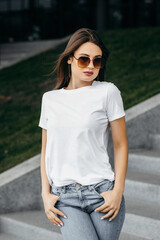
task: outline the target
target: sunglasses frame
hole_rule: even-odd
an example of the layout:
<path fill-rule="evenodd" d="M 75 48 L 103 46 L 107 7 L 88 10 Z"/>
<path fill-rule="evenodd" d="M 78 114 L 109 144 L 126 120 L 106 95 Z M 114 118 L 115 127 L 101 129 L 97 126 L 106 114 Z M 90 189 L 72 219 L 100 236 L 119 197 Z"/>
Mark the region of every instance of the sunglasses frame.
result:
<path fill-rule="evenodd" d="M 96 68 L 94 64 L 94 60 L 98 58 L 105 60 L 103 57 L 96 57 L 92 59 L 86 56 L 81 56 L 78 58 L 76 58 L 73 54 L 73 56 L 78 62 L 79 58 L 84 57 L 89 59 L 90 61 L 87 66 L 83 67 L 80 67 L 78 63 L 78 67 L 83 68 L 89 67 L 88 66 L 92 60 L 94 68 L 99 69 L 103 68 L 105 64 L 99 68 Z"/>

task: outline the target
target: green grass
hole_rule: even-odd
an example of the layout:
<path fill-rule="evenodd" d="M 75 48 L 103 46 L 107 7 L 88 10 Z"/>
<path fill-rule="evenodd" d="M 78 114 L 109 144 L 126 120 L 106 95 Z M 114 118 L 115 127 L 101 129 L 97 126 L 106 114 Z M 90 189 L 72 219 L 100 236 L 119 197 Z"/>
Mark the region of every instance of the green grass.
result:
<path fill-rule="evenodd" d="M 57 59 L 58 54 L 62 52 L 66 44 L 63 44 L 54 50 L 48 51 L 37 56 L 0 71 L 0 95 L 6 98 L 0 98 L 0 127 L 0 172 L 2 172 L 40 153 L 41 147 L 41 129 L 38 125 L 40 114 L 41 102 L 42 94 L 47 91 L 52 89 L 55 85 L 54 80 L 49 79 L 48 75 L 52 70 L 54 61 Z M 115 83 L 115 84 L 121 91 L 125 110 L 142 101 L 160 92 L 160 51 L 159 47 L 160 37 L 160 27 L 142 27 L 144 28 L 130 29 L 116 29 L 98 33 L 101 37 L 111 53 L 107 66 L 106 77 L 106 81 Z"/>

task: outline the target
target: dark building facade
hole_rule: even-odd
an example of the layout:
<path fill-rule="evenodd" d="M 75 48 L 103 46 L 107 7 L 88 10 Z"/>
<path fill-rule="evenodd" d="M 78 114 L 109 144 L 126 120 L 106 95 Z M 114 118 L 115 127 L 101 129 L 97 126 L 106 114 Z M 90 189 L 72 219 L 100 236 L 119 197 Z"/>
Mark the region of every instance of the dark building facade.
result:
<path fill-rule="evenodd" d="M 34 40 L 39 39 L 46 39 L 59 38 L 69 34 L 81 27 L 87 27 L 99 30 L 105 30 L 115 28 L 124 28 L 146 26 L 155 26 L 160 25 L 160 0 L 0 0 L 0 36 L 2 42 Z"/>

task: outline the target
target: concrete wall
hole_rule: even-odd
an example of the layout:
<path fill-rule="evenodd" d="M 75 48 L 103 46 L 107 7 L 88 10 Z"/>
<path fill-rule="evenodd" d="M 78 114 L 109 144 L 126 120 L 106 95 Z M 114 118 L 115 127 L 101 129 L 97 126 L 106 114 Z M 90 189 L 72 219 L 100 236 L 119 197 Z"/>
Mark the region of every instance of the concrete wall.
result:
<path fill-rule="evenodd" d="M 0 213 L 14 212 L 21 211 L 36 209 L 43 209 L 43 204 L 41 196 L 41 189 L 40 166 L 40 154 L 6 171 L 0 174 Z M 127 139 L 128 138 L 129 149 L 138 148 L 150 148 L 150 144 L 149 133 L 160 133 L 160 94 L 158 94 L 153 97 L 125 111 L 126 113 Z M 108 147 L 108 152 L 110 157 L 110 161 L 113 168 L 114 168 L 113 153 L 113 147 L 111 133 L 110 131 L 110 135 Z"/>
<path fill-rule="evenodd" d="M 40 209 L 44 206 L 43 205 L 41 197 L 41 188 L 40 167 L 40 154 L 36 156 L 10 169 L 0 174 L 0 213 L 15 212 L 35 209 L 36 210 Z"/>
<path fill-rule="evenodd" d="M 129 150 L 139 148 L 150 149 L 152 144 L 151 141 L 152 141 L 150 138 L 150 133 L 155 134 L 159 133 L 160 135 L 160 105 L 140 115 L 135 118 L 128 121 L 126 120 L 127 135 Z M 111 134 L 111 130 L 110 133 L 110 134 L 108 146 L 108 152 L 110 157 L 110 161 L 113 168 L 114 168 L 113 152 L 113 143 Z"/>

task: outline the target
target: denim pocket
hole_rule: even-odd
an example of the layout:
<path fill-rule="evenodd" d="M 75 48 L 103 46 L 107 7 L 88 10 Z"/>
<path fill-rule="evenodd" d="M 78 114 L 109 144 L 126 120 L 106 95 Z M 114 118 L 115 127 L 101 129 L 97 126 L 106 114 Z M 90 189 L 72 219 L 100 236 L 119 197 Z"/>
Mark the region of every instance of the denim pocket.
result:
<path fill-rule="evenodd" d="M 51 193 L 59 197 L 58 200 L 60 199 L 63 193 L 61 189 L 54 187 L 56 186 L 51 186 Z"/>
<path fill-rule="evenodd" d="M 103 181 L 98 183 L 99 184 L 94 184 L 93 187 L 94 192 L 100 197 L 103 198 L 100 194 L 105 191 L 108 191 L 113 189 L 114 183 L 115 182 L 105 179 Z"/>

